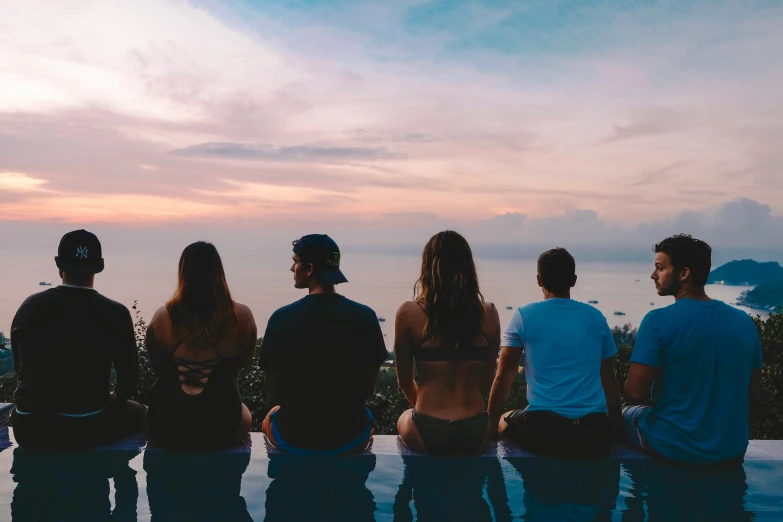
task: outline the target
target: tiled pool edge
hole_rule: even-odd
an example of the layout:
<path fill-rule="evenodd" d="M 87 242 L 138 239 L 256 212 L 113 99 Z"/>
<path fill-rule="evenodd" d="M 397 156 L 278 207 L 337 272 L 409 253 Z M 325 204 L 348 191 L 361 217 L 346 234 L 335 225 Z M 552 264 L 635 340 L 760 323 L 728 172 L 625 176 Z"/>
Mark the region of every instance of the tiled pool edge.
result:
<path fill-rule="evenodd" d="M 745 461 L 783 461 L 783 440 L 751 440 L 745 456 Z M 396 435 L 375 435 L 371 448 L 362 454 L 382 456 L 427 456 L 410 451 Z M 249 440 L 241 446 L 219 451 L 223 453 L 250 453 L 261 458 L 280 452 L 268 443 L 264 434 L 253 432 Z M 473 458 L 496 458 L 500 457 L 527 458 L 541 458 L 520 448 L 508 440 L 494 441 L 488 451 Z M 142 436 L 134 436 L 97 448 L 98 451 L 126 451 L 130 450 L 165 451 L 148 445 Z M 609 456 L 610 459 L 651 459 L 652 457 L 634 448 L 621 443 L 614 443 Z M 12 428 L 1 428 L 0 433 L 0 448 L 16 446 Z"/>

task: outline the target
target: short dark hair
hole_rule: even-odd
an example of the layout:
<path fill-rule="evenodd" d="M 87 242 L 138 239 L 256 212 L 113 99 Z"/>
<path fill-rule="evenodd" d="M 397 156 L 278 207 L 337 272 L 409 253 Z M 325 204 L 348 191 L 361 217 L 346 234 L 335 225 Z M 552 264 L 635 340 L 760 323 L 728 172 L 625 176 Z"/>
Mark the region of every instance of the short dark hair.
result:
<path fill-rule="evenodd" d="M 711 247 L 705 242 L 686 234 L 678 234 L 667 238 L 653 246 L 653 252 L 667 254 L 675 270 L 680 271 L 687 267 L 690 271 L 692 280 L 695 285 L 701 287 L 706 286 L 711 267 Z"/>
<path fill-rule="evenodd" d="M 573 257 L 566 249 L 558 247 L 547 251 L 541 254 L 538 259 L 538 273 L 541 283 L 545 289 L 551 292 L 558 293 L 562 293 L 567 291 L 573 286 L 575 274 L 575 261 Z"/>

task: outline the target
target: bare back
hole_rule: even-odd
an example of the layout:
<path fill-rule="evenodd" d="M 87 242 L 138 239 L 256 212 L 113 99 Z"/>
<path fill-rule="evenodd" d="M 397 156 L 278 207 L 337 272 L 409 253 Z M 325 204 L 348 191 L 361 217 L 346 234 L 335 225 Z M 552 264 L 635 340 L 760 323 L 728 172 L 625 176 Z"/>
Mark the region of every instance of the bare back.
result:
<path fill-rule="evenodd" d="M 252 356 L 256 344 L 257 330 L 252 313 L 247 306 L 235 302 L 237 324 L 213 344 L 191 342 L 187 340 L 181 341 L 175 334 L 170 314 L 165 306 L 160 308 L 153 317 L 147 332 L 147 342 L 153 364 L 163 355 L 170 354 L 176 364 L 182 391 L 189 395 L 200 395 L 206 385 L 213 370 L 219 361 L 229 359 L 238 359 L 238 365 L 246 364 Z"/>
<path fill-rule="evenodd" d="M 495 306 L 488 302 L 485 307 L 486 312 L 480 333 L 474 338 L 471 346 L 454 348 L 443 344 L 443 340 L 436 336 L 425 338 L 424 329 L 427 319 L 426 311 L 416 301 L 407 301 L 397 311 L 395 343 L 395 360 L 401 385 L 409 378 L 412 382 L 414 360 L 418 376 L 418 383 L 414 405 L 417 412 L 439 418 L 450 419 L 468 417 L 486 409 L 482 392 L 491 385 L 499 350 L 500 336 L 499 318 Z M 458 357 L 452 356 L 459 351 L 464 355 Z"/>

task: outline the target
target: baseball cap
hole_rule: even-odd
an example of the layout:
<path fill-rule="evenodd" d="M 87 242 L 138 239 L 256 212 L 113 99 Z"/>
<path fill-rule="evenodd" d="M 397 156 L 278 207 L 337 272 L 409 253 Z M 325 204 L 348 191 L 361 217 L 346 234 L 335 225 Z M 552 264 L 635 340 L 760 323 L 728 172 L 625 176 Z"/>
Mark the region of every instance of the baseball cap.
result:
<path fill-rule="evenodd" d="M 339 268 L 340 262 L 340 252 L 336 243 L 328 236 L 324 234 L 309 234 L 293 242 L 293 252 L 302 260 L 313 264 L 319 282 L 331 285 L 348 282 L 346 278 Z"/>
<path fill-rule="evenodd" d="M 82 229 L 66 233 L 62 238 L 59 245 L 56 263 L 59 269 L 66 273 L 81 274 L 94 274 L 103 271 L 104 267 L 101 244 L 96 235 Z"/>

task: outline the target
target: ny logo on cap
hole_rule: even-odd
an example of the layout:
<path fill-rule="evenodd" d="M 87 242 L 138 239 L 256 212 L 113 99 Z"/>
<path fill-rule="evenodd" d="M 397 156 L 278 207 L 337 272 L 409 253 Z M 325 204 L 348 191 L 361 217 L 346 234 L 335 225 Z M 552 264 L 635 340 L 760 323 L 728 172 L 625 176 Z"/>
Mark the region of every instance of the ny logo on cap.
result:
<path fill-rule="evenodd" d="M 82 247 L 77 247 L 76 257 L 80 259 L 87 259 L 88 257 L 88 248 L 85 246 L 80 246 Z"/>

